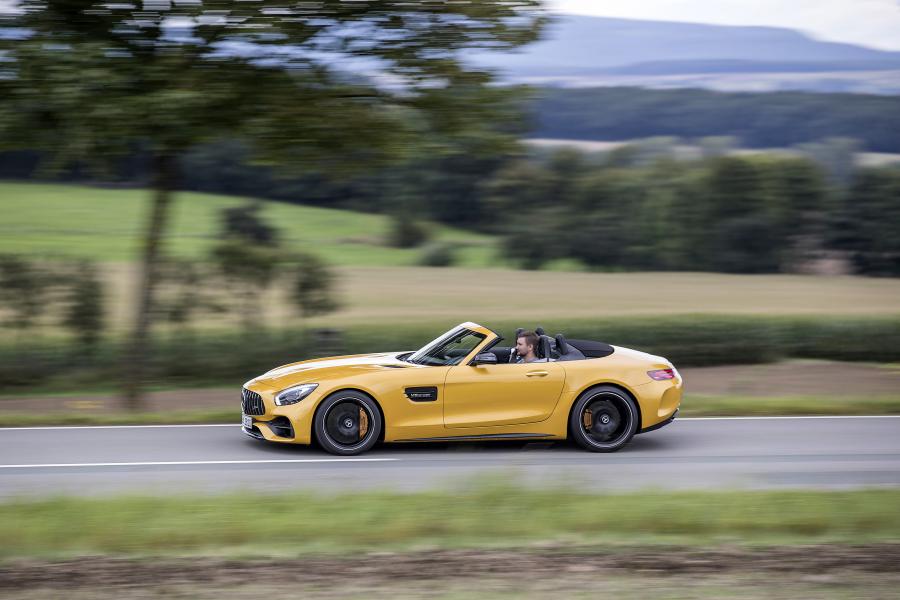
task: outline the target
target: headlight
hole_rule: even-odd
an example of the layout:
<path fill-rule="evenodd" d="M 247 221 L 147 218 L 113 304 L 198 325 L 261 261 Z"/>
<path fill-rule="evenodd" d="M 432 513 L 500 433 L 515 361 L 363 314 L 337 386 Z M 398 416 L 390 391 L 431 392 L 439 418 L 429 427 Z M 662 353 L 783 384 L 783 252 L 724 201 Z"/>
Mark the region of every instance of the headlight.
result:
<path fill-rule="evenodd" d="M 309 383 L 291 387 L 281 391 L 275 397 L 275 405 L 282 406 L 296 403 L 306 397 L 316 389 L 319 384 Z"/>

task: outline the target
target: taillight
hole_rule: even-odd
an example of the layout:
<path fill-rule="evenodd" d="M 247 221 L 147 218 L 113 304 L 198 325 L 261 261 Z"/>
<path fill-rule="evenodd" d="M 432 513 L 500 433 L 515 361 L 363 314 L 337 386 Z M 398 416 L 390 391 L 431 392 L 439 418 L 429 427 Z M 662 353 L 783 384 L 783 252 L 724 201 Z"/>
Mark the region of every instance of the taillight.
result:
<path fill-rule="evenodd" d="M 669 368 L 663 369 L 648 371 L 647 373 L 652 379 L 657 381 L 670 380 L 675 378 L 675 374 L 674 369 Z"/>

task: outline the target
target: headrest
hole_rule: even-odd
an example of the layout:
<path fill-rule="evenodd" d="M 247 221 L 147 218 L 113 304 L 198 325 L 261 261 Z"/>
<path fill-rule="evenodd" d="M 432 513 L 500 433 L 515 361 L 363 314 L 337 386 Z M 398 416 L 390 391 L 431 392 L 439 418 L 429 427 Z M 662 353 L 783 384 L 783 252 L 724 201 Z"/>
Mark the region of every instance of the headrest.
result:
<path fill-rule="evenodd" d="M 563 334 L 560 333 L 555 336 L 556 345 L 556 349 L 559 354 L 565 354 L 569 353 L 570 349 L 568 344 Z"/>
<path fill-rule="evenodd" d="M 516 329 L 515 336 L 516 340 L 525 330 L 525 329 L 520 327 Z"/>
<path fill-rule="evenodd" d="M 548 359 L 551 355 L 551 338 L 545 335 L 540 335 L 538 345 L 538 350 L 537 354 L 539 358 Z"/>
<path fill-rule="evenodd" d="M 543 336 L 545 335 L 545 331 L 542 327 L 538 326 L 537 328 L 536 326 L 535 333 L 539 336 Z"/>

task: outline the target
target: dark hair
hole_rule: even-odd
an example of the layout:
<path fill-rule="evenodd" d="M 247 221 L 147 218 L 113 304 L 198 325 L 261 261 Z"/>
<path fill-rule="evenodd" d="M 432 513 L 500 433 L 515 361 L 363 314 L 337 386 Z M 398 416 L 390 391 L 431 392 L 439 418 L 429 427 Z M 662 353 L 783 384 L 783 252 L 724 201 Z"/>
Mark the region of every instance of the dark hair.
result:
<path fill-rule="evenodd" d="M 537 334 L 531 331 L 525 331 L 517 335 L 517 340 L 524 337 L 526 344 L 531 345 L 535 353 L 537 352 L 539 338 L 538 338 Z"/>

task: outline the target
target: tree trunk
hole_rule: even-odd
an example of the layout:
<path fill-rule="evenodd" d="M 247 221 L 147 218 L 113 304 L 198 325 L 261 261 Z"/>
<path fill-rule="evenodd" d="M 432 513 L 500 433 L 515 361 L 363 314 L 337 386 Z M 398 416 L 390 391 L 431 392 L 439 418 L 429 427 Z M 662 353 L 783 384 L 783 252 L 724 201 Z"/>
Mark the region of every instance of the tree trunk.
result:
<path fill-rule="evenodd" d="M 154 315 L 154 294 L 158 276 L 158 264 L 161 253 L 162 236 L 166 228 L 169 207 L 176 174 L 175 158 L 169 155 L 157 155 L 153 162 L 153 200 L 150 218 L 145 231 L 142 256 L 140 265 L 138 294 L 133 328 L 128 350 L 125 354 L 124 383 L 124 400 L 128 410 L 137 411 L 142 408 L 143 390 L 149 353 L 150 330 Z"/>

